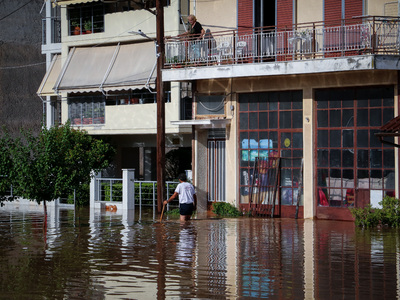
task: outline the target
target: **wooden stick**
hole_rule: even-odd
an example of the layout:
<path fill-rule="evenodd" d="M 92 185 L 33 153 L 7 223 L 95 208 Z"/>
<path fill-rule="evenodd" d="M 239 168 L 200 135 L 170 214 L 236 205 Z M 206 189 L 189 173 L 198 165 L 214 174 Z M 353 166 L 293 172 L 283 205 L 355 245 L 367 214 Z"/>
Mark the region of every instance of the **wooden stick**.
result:
<path fill-rule="evenodd" d="M 160 219 L 160 222 L 162 222 L 163 214 L 165 206 L 165 205 L 164 203 L 163 207 Z"/>

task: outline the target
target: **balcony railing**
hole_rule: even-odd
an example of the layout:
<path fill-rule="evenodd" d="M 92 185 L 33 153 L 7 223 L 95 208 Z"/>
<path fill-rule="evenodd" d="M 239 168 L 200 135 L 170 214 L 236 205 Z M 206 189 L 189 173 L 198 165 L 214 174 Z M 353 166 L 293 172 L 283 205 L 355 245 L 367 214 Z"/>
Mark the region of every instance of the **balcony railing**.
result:
<path fill-rule="evenodd" d="M 342 20 L 341 24 L 332 26 L 321 23 L 298 24 L 288 28 L 282 27 L 241 29 L 232 31 L 216 32 L 211 35 L 207 35 L 202 39 L 167 38 L 165 44 L 165 68 L 172 68 L 229 64 L 255 63 L 269 61 L 286 61 L 302 59 L 310 59 L 330 57 L 337 57 L 367 54 L 375 54 L 394 55 L 399 54 L 399 40 L 400 30 L 398 18 L 380 17 L 362 17 L 349 20 Z"/>
<path fill-rule="evenodd" d="M 58 18 L 44 18 L 46 19 L 42 19 L 42 44 L 44 45 L 50 43 L 61 43 L 61 20 Z M 46 24 L 47 22 L 51 22 L 51 27 L 50 25 L 51 30 L 50 41 L 47 41 L 47 36 L 46 32 L 47 32 L 46 28 Z"/>

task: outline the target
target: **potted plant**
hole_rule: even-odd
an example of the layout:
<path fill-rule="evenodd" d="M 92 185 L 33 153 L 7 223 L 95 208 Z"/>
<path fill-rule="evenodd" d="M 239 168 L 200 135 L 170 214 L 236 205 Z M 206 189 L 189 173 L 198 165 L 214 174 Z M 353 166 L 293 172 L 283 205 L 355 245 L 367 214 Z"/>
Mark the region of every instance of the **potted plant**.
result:
<path fill-rule="evenodd" d="M 90 20 L 86 20 L 84 23 L 84 29 L 87 35 L 88 34 L 92 33 L 92 22 Z"/>
<path fill-rule="evenodd" d="M 73 21 L 72 24 L 73 29 L 72 34 L 75 35 L 80 35 L 81 29 L 79 23 L 75 21 Z"/>

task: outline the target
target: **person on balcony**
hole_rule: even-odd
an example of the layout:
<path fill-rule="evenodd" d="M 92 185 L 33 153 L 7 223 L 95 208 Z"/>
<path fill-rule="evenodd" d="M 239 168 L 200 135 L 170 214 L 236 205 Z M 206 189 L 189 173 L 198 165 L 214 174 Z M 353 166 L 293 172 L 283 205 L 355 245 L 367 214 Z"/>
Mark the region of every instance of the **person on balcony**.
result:
<path fill-rule="evenodd" d="M 190 27 L 187 33 L 192 39 L 202 39 L 205 33 L 205 32 L 201 24 L 199 23 L 194 15 L 189 15 L 188 18 L 189 24 L 190 22 Z"/>
<path fill-rule="evenodd" d="M 197 197 L 193 185 L 187 182 L 186 174 L 183 173 L 178 176 L 179 182 L 180 182 L 176 188 L 174 193 L 169 199 L 164 201 L 164 205 L 172 201 L 179 196 L 180 221 L 183 222 L 190 220 L 192 214 L 196 207 Z"/>
<path fill-rule="evenodd" d="M 201 23 L 199 23 L 194 15 L 189 15 L 188 17 L 188 21 L 190 24 L 189 28 L 186 32 L 179 35 L 178 36 L 178 37 L 182 37 L 184 36 L 188 38 L 190 44 L 190 48 L 189 48 L 192 52 L 193 53 L 189 53 L 189 58 L 192 59 L 199 59 L 201 55 L 201 41 L 205 35 L 205 31 L 202 26 Z"/>

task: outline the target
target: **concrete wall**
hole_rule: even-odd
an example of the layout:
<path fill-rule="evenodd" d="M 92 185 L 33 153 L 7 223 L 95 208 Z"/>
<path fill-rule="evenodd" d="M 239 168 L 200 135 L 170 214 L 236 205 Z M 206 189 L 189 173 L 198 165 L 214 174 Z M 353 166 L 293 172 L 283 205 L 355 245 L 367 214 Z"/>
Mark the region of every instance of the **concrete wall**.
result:
<path fill-rule="evenodd" d="M 386 4 L 386 9 L 389 14 L 386 14 L 388 16 L 397 16 L 397 1 L 393 0 L 365 0 L 365 6 L 366 10 L 364 14 L 366 15 L 377 16 L 385 16 L 385 4 Z"/>
<path fill-rule="evenodd" d="M 35 0 L 30 2 L 20 10 L 21 1 L 0 1 L 0 6 L 2 30 L 0 32 L 0 126 L 6 125 L 12 133 L 18 134 L 21 127 L 25 127 L 37 132 L 40 130 L 43 117 L 43 108 L 41 99 L 35 94 L 46 71 L 46 62 L 45 58 L 41 53 L 41 30 L 42 26 L 41 19 L 45 17 L 45 12 L 39 13 L 43 4 L 43 0 Z"/>
<path fill-rule="evenodd" d="M 145 10 L 138 10 L 115 13 L 105 15 L 105 31 L 88 36 L 87 35 L 71 36 L 68 35 L 68 25 L 66 9 L 62 9 L 62 30 L 63 54 L 69 47 L 81 45 L 97 45 L 115 43 L 119 41 L 126 41 L 143 40 L 142 36 L 128 33 L 132 31 L 138 31 L 139 29 L 151 38 L 156 38 L 156 19 L 155 15 Z M 164 10 L 164 24 L 166 35 L 174 35 L 178 33 L 179 27 L 178 1 L 172 1 L 171 6 L 165 7 Z"/>
<path fill-rule="evenodd" d="M 324 21 L 323 20 L 323 1 L 317 0 L 298 0 L 297 3 L 297 23 L 318 22 Z"/>
<path fill-rule="evenodd" d="M 99 135 L 106 134 L 156 134 L 156 124 L 157 118 L 156 103 L 151 103 L 147 104 L 123 105 L 110 106 L 106 106 L 105 115 L 105 124 L 92 126 L 86 125 L 83 127 L 91 134 Z M 179 133 L 183 131 L 177 126 L 172 126 L 170 121 L 177 121 L 180 117 L 179 113 L 180 109 L 180 105 L 178 96 L 175 96 L 171 103 L 165 103 L 165 126 L 167 134 Z M 68 117 L 67 110 L 67 103 L 65 103 L 63 121 L 66 121 Z M 189 133 L 191 132 L 191 128 L 186 128 L 184 132 Z"/>
<path fill-rule="evenodd" d="M 195 14 L 197 19 L 202 25 L 205 30 L 210 28 L 211 32 L 216 31 L 220 31 L 232 29 L 237 27 L 237 0 L 221 0 L 217 1 L 191 1 L 191 11 Z"/>
<path fill-rule="evenodd" d="M 143 41 L 143 37 L 128 32 L 140 30 L 152 38 L 156 38 L 156 19 L 154 15 L 145 10 L 139 10 L 108 14 L 105 15 L 105 32 L 87 35 L 69 36 L 66 9 L 62 9 L 62 64 L 64 64 L 70 48 L 82 46 L 89 47 L 92 45 L 97 47 L 108 44 L 115 44 L 118 42 L 126 42 Z M 107 106 L 105 114 L 106 122 L 103 126 L 85 126 L 89 134 L 155 134 L 157 123 L 156 104 L 145 104 L 139 105 Z M 166 104 L 165 109 L 165 128 L 167 134 L 171 133 L 190 133 L 192 128 L 184 128 L 171 125 L 170 121 L 176 121 L 180 119 L 180 84 L 175 82 L 171 83 L 171 102 Z M 172 4 L 164 9 L 165 35 L 177 35 L 179 31 L 178 1 L 172 1 Z M 66 122 L 68 118 L 68 104 L 64 101 L 62 104 L 62 122 Z"/>

